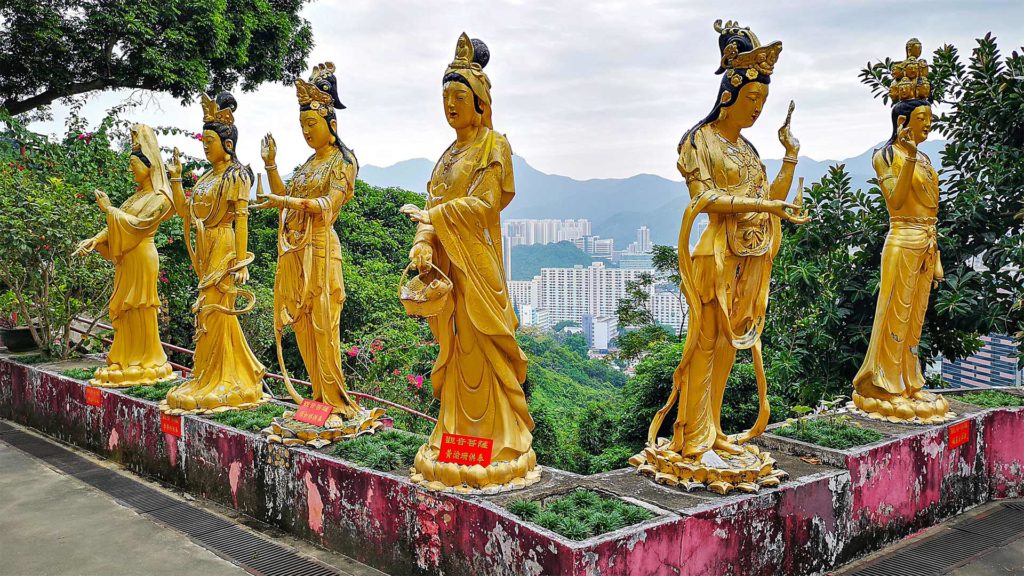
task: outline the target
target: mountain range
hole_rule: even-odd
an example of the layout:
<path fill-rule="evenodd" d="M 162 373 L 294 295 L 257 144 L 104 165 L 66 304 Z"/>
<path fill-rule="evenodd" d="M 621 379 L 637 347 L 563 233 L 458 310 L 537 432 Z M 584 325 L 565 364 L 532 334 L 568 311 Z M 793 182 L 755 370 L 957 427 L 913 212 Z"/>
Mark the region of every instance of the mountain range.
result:
<path fill-rule="evenodd" d="M 614 238 L 617 250 L 636 240 L 636 230 L 643 224 L 650 228 L 652 241 L 657 244 L 676 245 L 683 211 L 689 199 L 683 182 L 649 174 L 640 174 L 626 178 L 577 180 L 564 176 L 544 173 L 534 168 L 521 156 L 513 156 L 516 187 L 516 197 L 502 213 L 502 219 L 524 218 L 551 219 L 587 218 L 591 220 L 593 233 L 604 238 Z M 433 161 L 423 158 L 402 161 L 387 167 L 361 166 L 359 177 L 368 183 L 376 186 L 397 187 L 423 193 L 434 165 Z M 801 155 L 796 171 L 791 196 L 795 194 L 797 178 L 804 177 L 806 186 L 821 179 L 831 165 L 844 164 L 854 187 L 866 188 L 868 180 L 875 177 L 871 162 L 872 148 L 857 156 L 841 160 L 816 161 Z M 925 141 L 920 147 L 937 165 L 945 142 L 941 141 Z M 782 164 L 780 159 L 764 159 L 769 179 L 773 179 Z"/>

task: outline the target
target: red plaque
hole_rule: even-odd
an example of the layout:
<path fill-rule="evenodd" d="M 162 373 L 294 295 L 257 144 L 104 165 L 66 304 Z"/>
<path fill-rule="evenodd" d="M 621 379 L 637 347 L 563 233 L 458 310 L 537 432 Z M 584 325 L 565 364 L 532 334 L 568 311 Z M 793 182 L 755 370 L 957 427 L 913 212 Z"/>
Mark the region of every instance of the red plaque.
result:
<path fill-rule="evenodd" d="M 181 417 L 176 415 L 170 415 L 165 413 L 161 413 L 161 431 L 176 437 L 181 437 Z"/>
<path fill-rule="evenodd" d="M 950 426 L 948 430 L 948 439 L 947 448 L 951 450 L 967 443 L 969 438 L 970 430 L 970 421 L 968 420 Z"/>
<path fill-rule="evenodd" d="M 85 395 L 86 405 L 100 407 L 102 402 L 102 392 L 99 388 L 91 387 L 87 387 L 85 391 Z"/>
<path fill-rule="evenodd" d="M 478 464 L 486 468 L 491 462 L 493 445 L 491 439 L 443 433 L 442 444 L 438 461 L 470 466 Z"/>
<path fill-rule="evenodd" d="M 331 405 L 315 401 L 305 398 L 293 418 L 297 421 L 323 427 L 333 410 Z"/>

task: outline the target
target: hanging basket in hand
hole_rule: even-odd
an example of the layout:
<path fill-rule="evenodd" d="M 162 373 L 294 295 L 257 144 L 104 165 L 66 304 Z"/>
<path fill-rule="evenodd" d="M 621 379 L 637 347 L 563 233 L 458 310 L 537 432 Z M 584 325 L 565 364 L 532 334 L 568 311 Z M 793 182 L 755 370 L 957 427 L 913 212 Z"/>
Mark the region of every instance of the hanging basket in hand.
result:
<path fill-rule="evenodd" d="M 427 283 L 422 280 L 423 273 L 406 282 L 407 275 L 415 265 L 411 263 L 404 270 L 399 287 L 399 298 L 406 311 L 407 315 L 422 317 L 432 317 L 439 314 L 451 297 L 452 283 L 448 276 L 431 262 L 431 267 L 440 275 Z"/>

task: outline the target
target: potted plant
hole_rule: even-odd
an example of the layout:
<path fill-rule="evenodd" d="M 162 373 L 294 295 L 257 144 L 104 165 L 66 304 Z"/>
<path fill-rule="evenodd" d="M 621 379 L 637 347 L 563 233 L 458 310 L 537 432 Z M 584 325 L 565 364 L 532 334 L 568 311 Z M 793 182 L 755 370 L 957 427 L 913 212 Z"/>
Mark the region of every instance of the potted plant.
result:
<path fill-rule="evenodd" d="M 0 343 L 12 352 L 22 352 L 36 349 L 37 345 L 27 325 L 19 325 L 19 318 L 17 310 L 17 301 L 13 292 L 9 291 L 0 296 Z"/>

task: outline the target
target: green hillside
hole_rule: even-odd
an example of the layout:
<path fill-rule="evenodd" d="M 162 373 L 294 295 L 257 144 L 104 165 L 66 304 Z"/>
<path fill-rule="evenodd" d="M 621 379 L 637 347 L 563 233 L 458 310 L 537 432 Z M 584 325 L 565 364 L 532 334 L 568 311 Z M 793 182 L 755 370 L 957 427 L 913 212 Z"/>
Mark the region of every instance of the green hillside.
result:
<path fill-rule="evenodd" d="M 510 280 L 529 280 L 540 273 L 542 267 L 570 268 L 576 265 L 589 266 L 593 259 L 569 241 L 549 244 L 539 244 L 524 246 L 517 246 L 511 249 L 512 268 Z"/>

